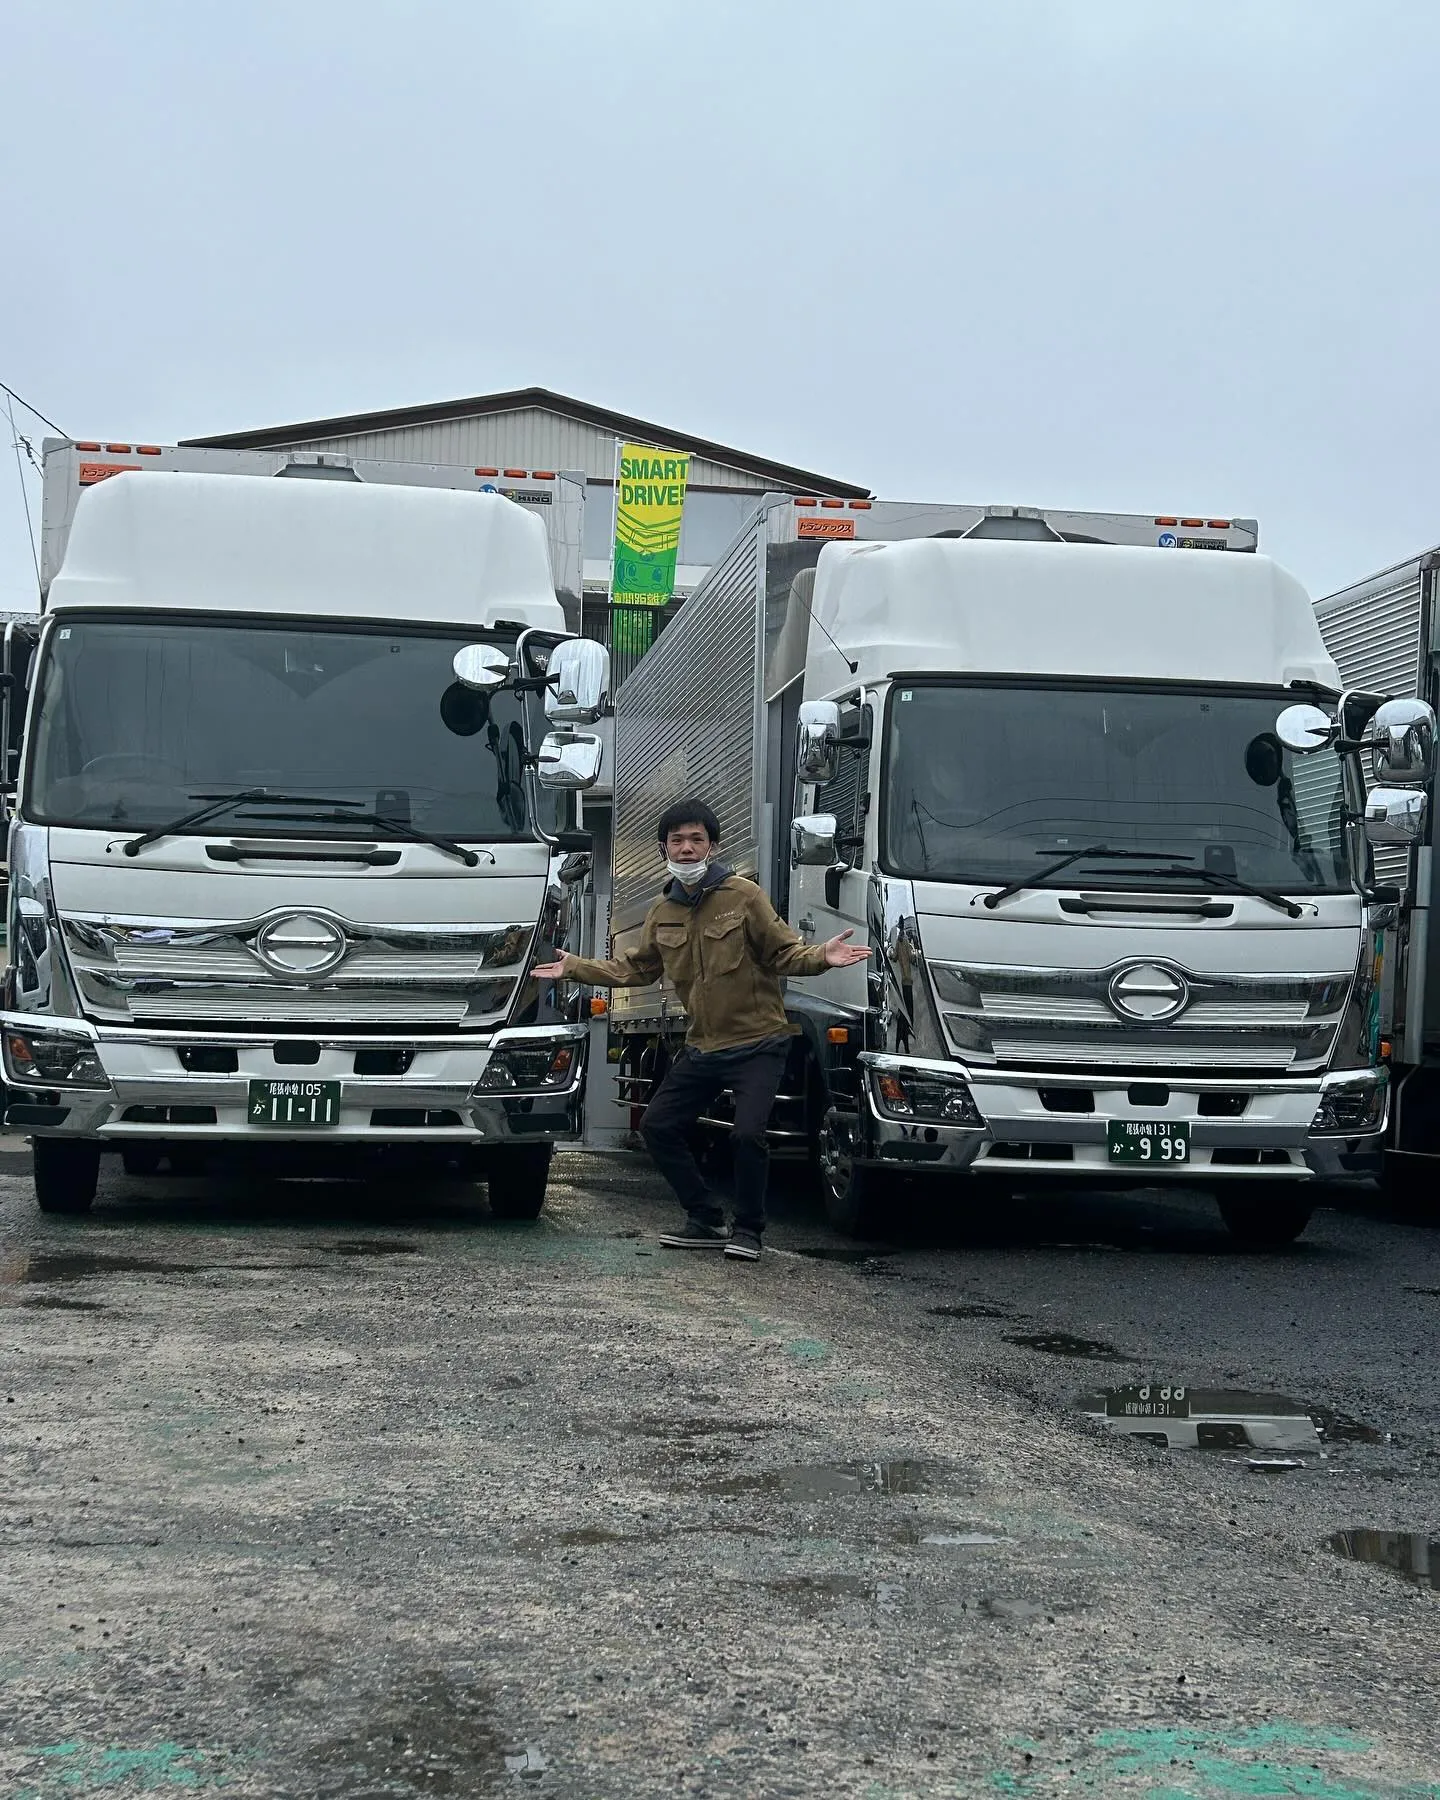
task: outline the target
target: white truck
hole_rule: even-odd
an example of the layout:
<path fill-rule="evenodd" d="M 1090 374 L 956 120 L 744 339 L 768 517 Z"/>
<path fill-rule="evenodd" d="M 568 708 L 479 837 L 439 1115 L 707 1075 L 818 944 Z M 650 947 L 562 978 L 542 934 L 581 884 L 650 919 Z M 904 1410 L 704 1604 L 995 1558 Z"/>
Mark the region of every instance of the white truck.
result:
<path fill-rule="evenodd" d="M 1357 733 L 1342 728 L 1340 683 L 1300 584 L 1259 554 L 1195 554 L 1162 519 L 875 504 L 808 558 L 790 500 L 769 500 L 617 694 L 614 945 L 627 944 L 658 881 L 653 820 L 678 792 L 701 794 L 721 817 L 726 859 L 763 882 L 795 929 L 816 942 L 848 927 L 874 952 L 870 964 L 796 985 L 786 1001 L 801 1034 L 772 1125 L 779 1143 L 814 1145 L 832 1221 L 863 1235 L 891 1215 L 896 1176 L 961 1176 L 957 1201 L 992 1206 L 1011 1183 L 1176 1181 L 1212 1190 L 1236 1239 L 1280 1245 L 1303 1231 L 1321 1181 L 1369 1171 L 1388 1106 L 1374 1005 L 1391 905 L 1370 890 Z M 611 1019 L 629 1097 L 641 1101 L 684 1027 L 670 993 L 616 992 Z M 1214 550 L 1254 550 L 1254 524 L 1207 525 Z"/>
<path fill-rule="evenodd" d="M 600 741 L 574 727 L 599 716 L 608 678 L 605 650 L 568 634 L 540 509 L 435 476 L 280 480 L 291 460 L 217 474 L 212 452 L 172 452 L 204 468 L 136 464 L 92 478 L 72 507 L 86 448 L 47 444 L 47 583 L 10 838 L 9 964 L 2 1020 L 9 1123 L 33 1134 L 36 1197 L 43 1211 L 82 1212 L 93 1202 L 101 1150 L 119 1150 L 133 1172 L 192 1162 L 220 1145 L 262 1146 L 284 1168 L 311 1147 L 459 1164 L 489 1185 L 491 1211 L 517 1219 L 539 1214 L 553 1143 L 578 1129 L 586 1027 L 556 1010 L 527 974 L 538 943 L 578 942 L 588 839 L 573 829 L 569 791 L 594 782 Z"/>

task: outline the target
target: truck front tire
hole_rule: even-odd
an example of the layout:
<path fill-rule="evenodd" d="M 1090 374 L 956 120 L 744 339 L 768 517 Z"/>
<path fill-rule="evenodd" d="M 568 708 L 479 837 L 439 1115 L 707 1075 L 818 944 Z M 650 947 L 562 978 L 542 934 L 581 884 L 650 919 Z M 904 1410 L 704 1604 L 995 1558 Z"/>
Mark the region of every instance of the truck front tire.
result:
<path fill-rule="evenodd" d="M 33 1175 L 35 1196 L 39 1209 L 46 1214 L 78 1215 L 87 1212 L 93 1204 L 98 1183 L 100 1144 L 76 1138 L 42 1138 L 33 1139 Z"/>
<path fill-rule="evenodd" d="M 509 1221 L 533 1221 L 541 1215 L 545 1201 L 553 1146 L 549 1142 L 530 1145 L 509 1146 L 487 1153 L 483 1167 L 491 1213 L 497 1219 Z"/>
<path fill-rule="evenodd" d="M 1221 1217 L 1236 1247 L 1248 1250 L 1278 1250 L 1291 1244 L 1304 1232 L 1314 1211 L 1314 1201 L 1303 1193 L 1296 1193 L 1290 1184 L 1266 1184 L 1245 1182 L 1215 1196 Z"/>
<path fill-rule="evenodd" d="M 835 1230 L 847 1236 L 870 1238 L 883 1235 L 883 1226 L 894 1217 L 894 1179 L 888 1171 L 857 1163 L 853 1158 L 851 1129 L 844 1116 L 828 1113 L 822 1125 L 819 1176 L 827 1220 Z"/>

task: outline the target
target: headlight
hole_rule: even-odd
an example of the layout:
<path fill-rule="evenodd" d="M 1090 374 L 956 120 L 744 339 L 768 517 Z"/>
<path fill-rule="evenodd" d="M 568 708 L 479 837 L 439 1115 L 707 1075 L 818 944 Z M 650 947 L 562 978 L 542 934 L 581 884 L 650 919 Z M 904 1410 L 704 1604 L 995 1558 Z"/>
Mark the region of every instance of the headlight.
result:
<path fill-rule="evenodd" d="M 475 1088 L 476 1093 L 501 1092 L 540 1092 L 567 1087 L 572 1081 L 579 1049 L 574 1042 L 547 1043 L 503 1046 L 496 1050 Z"/>
<path fill-rule="evenodd" d="M 1384 1127 L 1388 1086 L 1386 1078 L 1382 1075 L 1359 1081 L 1335 1082 L 1322 1089 L 1320 1102 L 1310 1129 L 1312 1135 L 1349 1136 L 1380 1131 Z"/>
<path fill-rule="evenodd" d="M 5 1032 L 4 1059 L 7 1077 L 15 1083 L 35 1086 L 108 1087 L 110 1083 L 91 1043 L 76 1036 L 10 1029 Z"/>
<path fill-rule="evenodd" d="M 872 1073 L 871 1080 L 877 1106 L 885 1116 L 969 1127 L 983 1128 L 985 1122 L 964 1079 L 902 1070 L 879 1070 Z"/>

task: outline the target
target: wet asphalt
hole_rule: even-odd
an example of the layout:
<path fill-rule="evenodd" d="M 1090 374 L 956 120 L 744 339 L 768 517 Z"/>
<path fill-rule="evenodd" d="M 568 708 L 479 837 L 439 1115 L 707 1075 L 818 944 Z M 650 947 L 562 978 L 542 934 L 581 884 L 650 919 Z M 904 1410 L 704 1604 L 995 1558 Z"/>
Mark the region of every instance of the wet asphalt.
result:
<path fill-rule="evenodd" d="M 454 1185 L 124 1176 L 111 1164 L 90 1217 L 46 1220 L 32 1206 L 24 1145 L 0 1146 L 0 1793 L 32 1800 L 177 1792 L 318 1800 L 537 1793 L 601 1800 L 648 1796 L 1273 1795 L 1359 1800 L 1440 1794 L 1440 1725 L 1435 1700 L 1440 1524 L 1440 1219 L 1393 1217 L 1374 1199 L 1323 1211 L 1291 1251 L 1238 1255 L 1198 1194 L 1023 1196 L 954 1215 L 940 1198 L 900 1218 L 886 1244 L 857 1248 L 834 1236 L 796 1182 L 781 1179 L 766 1259 L 754 1267 L 655 1245 L 673 1213 L 643 1158 L 565 1154 L 537 1226 L 493 1223 L 480 1190 Z M 1147 1413 L 1180 1386 L 1211 1415 L 1207 1449 L 1170 1449 L 1129 1432 L 1180 1428 Z M 1267 1415 L 1282 1420 L 1282 1448 L 1257 1446 Z"/>

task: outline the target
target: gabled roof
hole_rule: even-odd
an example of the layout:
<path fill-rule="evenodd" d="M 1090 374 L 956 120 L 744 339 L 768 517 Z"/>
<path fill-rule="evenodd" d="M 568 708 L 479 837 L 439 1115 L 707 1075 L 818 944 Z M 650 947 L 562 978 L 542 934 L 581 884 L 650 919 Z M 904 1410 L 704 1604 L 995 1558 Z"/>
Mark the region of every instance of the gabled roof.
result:
<path fill-rule="evenodd" d="M 576 420 L 620 438 L 683 450 L 756 476 L 756 480 L 784 489 L 850 498 L 870 498 L 870 489 L 766 459 L 649 421 L 623 414 L 538 387 L 500 393 L 183 440 L 190 447 L 250 449 L 288 447 L 337 437 L 427 425 L 463 418 L 535 408 Z"/>

